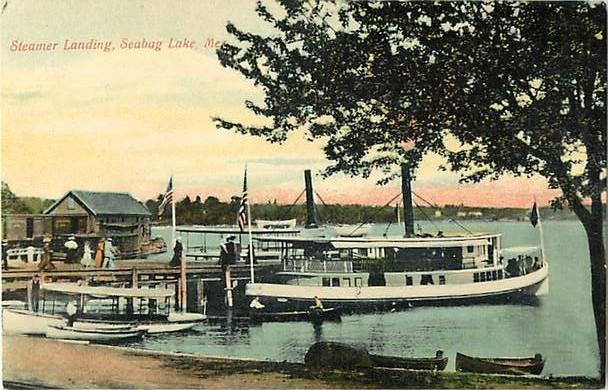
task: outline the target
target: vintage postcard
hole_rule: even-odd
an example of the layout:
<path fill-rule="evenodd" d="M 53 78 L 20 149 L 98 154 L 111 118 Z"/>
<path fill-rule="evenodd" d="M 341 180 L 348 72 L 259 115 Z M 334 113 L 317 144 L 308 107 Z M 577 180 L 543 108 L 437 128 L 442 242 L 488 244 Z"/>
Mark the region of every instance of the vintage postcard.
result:
<path fill-rule="evenodd" d="M 319 0 L 207 1 L 59 1 L 1 0 L 2 374 L 4 388 L 562 388 L 602 388 L 605 381 L 605 322 L 606 272 L 604 223 L 606 200 L 606 7 L 604 2 L 428 2 Z"/>

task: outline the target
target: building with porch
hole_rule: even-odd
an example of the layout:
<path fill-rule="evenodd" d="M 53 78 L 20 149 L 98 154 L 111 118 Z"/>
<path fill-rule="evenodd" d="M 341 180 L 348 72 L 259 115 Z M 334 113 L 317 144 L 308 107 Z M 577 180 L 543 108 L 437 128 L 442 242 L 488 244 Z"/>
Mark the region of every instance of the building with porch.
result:
<path fill-rule="evenodd" d="M 73 234 L 79 241 L 90 240 L 95 242 L 102 237 L 112 237 L 119 249 L 123 258 L 134 257 L 140 254 L 141 245 L 150 240 L 151 231 L 150 226 L 151 214 L 147 208 L 128 193 L 100 192 L 73 190 L 67 193 L 44 211 L 44 215 L 50 218 L 51 233 L 54 240 L 68 237 Z"/>

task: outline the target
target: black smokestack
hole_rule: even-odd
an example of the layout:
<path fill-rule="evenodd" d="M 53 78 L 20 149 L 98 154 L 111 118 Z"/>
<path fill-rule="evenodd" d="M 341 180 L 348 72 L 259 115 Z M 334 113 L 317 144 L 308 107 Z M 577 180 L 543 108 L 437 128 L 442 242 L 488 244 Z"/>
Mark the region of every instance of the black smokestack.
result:
<path fill-rule="evenodd" d="M 316 211 L 313 194 L 314 194 L 313 190 L 311 174 L 310 170 L 304 170 L 305 182 L 306 197 L 307 215 L 307 220 L 304 228 L 317 228 L 318 224 L 316 215 Z"/>
<path fill-rule="evenodd" d="M 402 188 L 403 202 L 404 214 L 405 236 L 410 237 L 414 236 L 414 215 L 412 203 L 411 176 L 409 167 L 406 163 L 401 165 L 402 181 Z"/>

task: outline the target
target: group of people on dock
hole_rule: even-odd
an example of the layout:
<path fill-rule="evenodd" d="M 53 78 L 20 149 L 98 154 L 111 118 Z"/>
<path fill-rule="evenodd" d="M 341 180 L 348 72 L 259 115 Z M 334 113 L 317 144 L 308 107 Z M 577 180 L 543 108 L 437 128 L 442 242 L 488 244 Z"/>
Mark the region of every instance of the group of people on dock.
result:
<path fill-rule="evenodd" d="M 90 242 L 87 240 L 84 241 L 82 251 L 79 251 L 79 246 L 75 239 L 75 236 L 70 236 L 64 245 L 66 253 L 66 263 L 74 264 L 79 262 L 85 267 L 89 267 L 94 266 L 98 268 L 114 268 L 116 257 L 118 254 L 118 250 L 113 244 L 113 239 L 110 237 L 99 239 L 95 253 L 93 253 Z"/>
<path fill-rule="evenodd" d="M 114 268 L 116 257 L 118 254 L 118 250 L 113 244 L 112 238 L 102 238 L 98 241 L 96 250 L 94 254 L 89 240 L 84 241 L 82 251 L 79 250 L 80 246 L 76 240 L 76 236 L 71 235 L 65 242 L 63 246 L 66 256 L 65 263 L 70 264 L 75 264 L 79 263 L 86 267 L 94 266 L 100 268 Z M 52 239 L 49 235 L 43 237 L 43 243 L 42 254 L 37 267 L 39 271 L 54 271 L 56 267 L 52 260 Z M 3 257 L 3 269 L 8 269 L 8 263 L 6 260 L 6 246 L 3 241 L 2 255 Z"/>

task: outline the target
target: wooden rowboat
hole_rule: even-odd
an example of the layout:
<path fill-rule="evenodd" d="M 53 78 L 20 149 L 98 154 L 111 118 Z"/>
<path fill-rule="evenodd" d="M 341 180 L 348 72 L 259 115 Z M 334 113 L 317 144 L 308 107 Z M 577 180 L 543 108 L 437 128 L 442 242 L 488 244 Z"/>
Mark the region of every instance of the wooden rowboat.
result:
<path fill-rule="evenodd" d="M 537 375 L 542 372 L 545 362 L 541 354 L 537 354 L 533 357 L 517 358 L 489 358 L 471 357 L 457 352 L 455 362 L 456 370 L 459 371 L 481 373 L 488 373 L 514 375 L 518 375 L 533 374 Z"/>
<path fill-rule="evenodd" d="M 385 368 L 397 368 L 419 370 L 437 370 L 441 371 L 445 369 L 448 362 L 448 358 L 443 356 L 443 351 L 437 351 L 435 357 L 427 358 L 409 358 L 390 356 L 378 355 L 370 354 L 369 356 L 374 367 Z"/>
<path fill-rule="evenodd" d="M 132 327 L 124 329 L 122 328 L 101 328 L 97 329 L 91 328 L 83 328 L 67 326 L 59 326 L 51 325 L 47 327 L 46 336 L 48 338 L 70 340 L 86 341 L 98 343 L 116 343 L 140 339 L 144 336 L 145 331 Z"/>
<path fill-rule="evenodd" d="M 340 321 L 340 311 L 336 308 L 328 308 L 324 309 L 314 308 L 314 309 L 303 311 L 277 312 L 266 312 L 258 310 L 250 310 L 250 320 L 253 322 L 272 322 L 295 321 L 310 321 L 314 323 L 319 323 L 325 321 Z"/>

